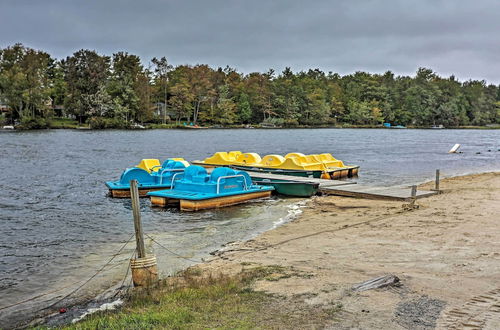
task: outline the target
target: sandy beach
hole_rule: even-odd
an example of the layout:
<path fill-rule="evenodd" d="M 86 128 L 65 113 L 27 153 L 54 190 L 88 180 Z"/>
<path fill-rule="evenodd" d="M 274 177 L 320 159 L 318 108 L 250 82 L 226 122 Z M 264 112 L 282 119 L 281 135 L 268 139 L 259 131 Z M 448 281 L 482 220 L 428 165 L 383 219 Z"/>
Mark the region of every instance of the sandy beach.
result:
<path fill-rule="evenodd" d="M 199 266 L 206 271 L 230 274 L 254 267 L 275 265 L 287 270 L 271 279 L 259 280 L 253 288 L 287 299 L 291 299 L 310 308 L 337 308 L 338 314 L 321 327 L 340 329 L 354 328 L 367 329 L 411 329 L 446 328 L 499 329 L 500 323 L 500 172 L 444 179 L 441 183 L 442 194 L 417 200 L 418 209 L 410 209 L 402 202 L 354 199 L 330 196 L 317 197 L 309 201 L 303 213 L 295 220 L 250 241 L 230 244 L 220 251 L 208 262 Z M 359 292 L 352 290 L 352 286 L 389 273 L 401 279 L 397 285 Z M 421 189 L 432 189 L 432 183 L 421 185 Z"/>

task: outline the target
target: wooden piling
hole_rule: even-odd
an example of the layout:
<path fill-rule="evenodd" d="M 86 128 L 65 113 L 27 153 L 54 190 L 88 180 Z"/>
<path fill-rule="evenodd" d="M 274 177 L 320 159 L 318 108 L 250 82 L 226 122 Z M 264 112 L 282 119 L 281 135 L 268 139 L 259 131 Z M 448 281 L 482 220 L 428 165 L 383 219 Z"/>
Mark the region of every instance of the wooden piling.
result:
<path fill-rule="evenodd" d="M 417 192 L 417 187 L 416 185 L 412 185 L 411 190 L 411 201 L 410 203 L 412 207 L 415 205 Z"/>
<path fill-rule="evenodd" d="M 440 191 L 440 185 L 439 187 L 440 181 L 440 170 L 438 169 L 436 169 L 435 187 L 434 190 L 438 192 Z"/>
<path fill-rule="evenodd" d="M 143 258 L 146 256 L 145 249 L 144 240 L 140 215 L 139 190 L 138 192 L 137 180 L 130 180 L 130 190 L 131 200 L 133 212 L 135 233 L 136 238 L 137 254 L 138 258 Z"/>
<path fill-rule="evenodd" d="M 156 257 L 153 255 L 146 255 L 141 219 L 140 213 L 139 192 L 137 184 L 137 180 L 130 180 L 130 193 L 133 212 L 136 241 L 137 258 L 131 260 L 130 265 L 134 286 L 138 286 L 147 287 L 152 285 L 158 281 L 158 271 Z"/>

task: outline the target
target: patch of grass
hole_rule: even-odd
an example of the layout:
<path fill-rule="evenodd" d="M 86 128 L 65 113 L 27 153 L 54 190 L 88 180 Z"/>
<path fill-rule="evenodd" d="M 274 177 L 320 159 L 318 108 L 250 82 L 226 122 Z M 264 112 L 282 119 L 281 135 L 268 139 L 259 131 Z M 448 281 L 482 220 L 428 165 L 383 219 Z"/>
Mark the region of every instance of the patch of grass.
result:
<path fill-rule="evenodd" d="M 78 125 L 78 121 L 68 118 L 53 118 L 49 120 L 49 124 L 50 128 L 61 129 L 73 129 L 77 127 Z"/>
<path fill-rule="evenodd" d="M 321 327 L 332 320 L 337 307 L 326 309 L 307 305 L 303 301 L 280 297 L 252 290 L 251 283 L 275 274 L 283 274 L 287 269 L 280 266 L 265 266 L 252 268 L 232 277 L 221 275 L 207 274 L 196 268 L 191 268 L 175 277 L 165 279 L 156 288 L 133 290 L 123 308 L 118 311 L 101 312 L 89 316 L 81 322 L 64 327 L 63 329 L 149 329 L 155 328 L 170 329 L 204 329 L 208 328 L 227 329 L 292 328 L 300 327 L 314 328 Z"/>

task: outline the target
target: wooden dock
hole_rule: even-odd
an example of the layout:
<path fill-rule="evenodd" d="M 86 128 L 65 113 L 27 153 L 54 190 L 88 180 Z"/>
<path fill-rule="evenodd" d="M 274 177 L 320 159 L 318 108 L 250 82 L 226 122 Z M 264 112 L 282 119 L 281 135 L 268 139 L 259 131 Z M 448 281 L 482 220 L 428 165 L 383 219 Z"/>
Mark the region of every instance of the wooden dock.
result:
<path fill-rule="evenodd" d="M 281 175 L 266 173 L 248 172 L 252 178 L 259 179 L 276 179 L 293 181 L 310 182 L 319 183 L 320 185 L 318 191 L 323 194 L 350 197 L 372 199 L 399 200 L 402 201 L 410 201 L 412 197 L 411 194 L 411 187 L 380 187 L 358 184 L 352 181 L 331 180 Z M 416 199 L 434 195 L 438 193 L 437 191 L 416 191 Z"/>
<path fill-rule="evenodd" d="M 373 199 L 398 200 L 405 201 L 411 201 L 411 187 L 378 187 L 363 185 L 350 185 L 348 186 L 342 186 L 338 187 L 332 186 L 321 188 L 321 186 L 319 191 L 324 194 L 335 195 L 340 196 Z M 417 190 L 415 198 L 417 199 L 434 195 L 438 193 L 437 191 L 419 191 Z"/>

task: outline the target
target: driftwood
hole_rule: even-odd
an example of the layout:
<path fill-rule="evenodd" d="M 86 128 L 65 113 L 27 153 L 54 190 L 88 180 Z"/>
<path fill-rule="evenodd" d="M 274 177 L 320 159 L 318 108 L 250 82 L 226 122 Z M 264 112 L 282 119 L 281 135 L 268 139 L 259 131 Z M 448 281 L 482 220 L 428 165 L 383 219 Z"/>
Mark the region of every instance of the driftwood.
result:
<path fill-rule="evenodd" d="M 388 286 L 395 286 L 400 285 L 400 280 L 397 276 L 393 275 L 387 275 L 379 277 L 354 285 L 352 288 L 355 291 L 365 291 L 367 290 L 380 288 Z"/>

